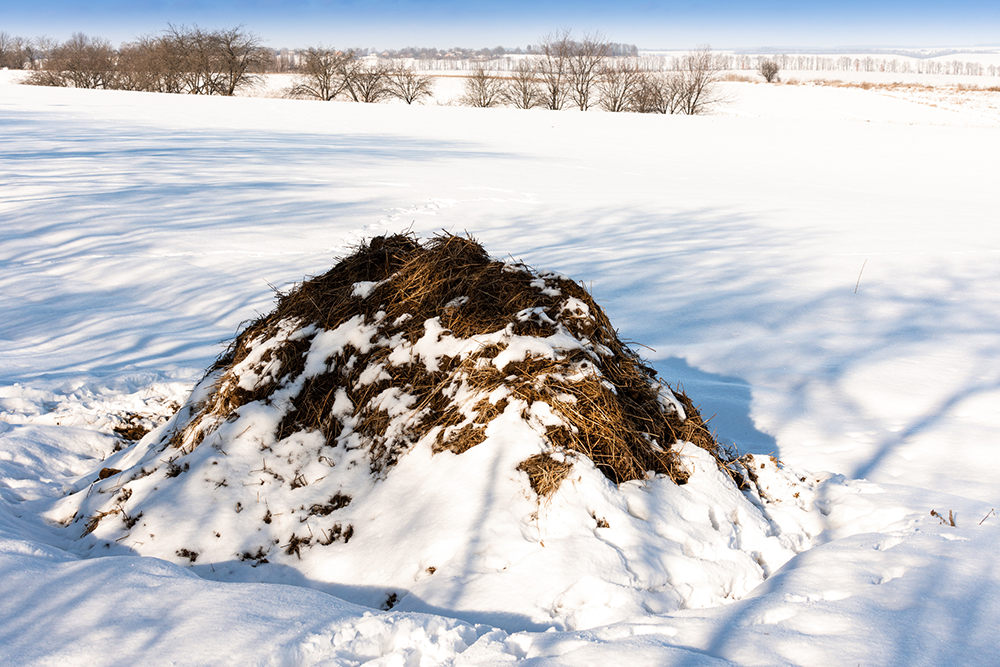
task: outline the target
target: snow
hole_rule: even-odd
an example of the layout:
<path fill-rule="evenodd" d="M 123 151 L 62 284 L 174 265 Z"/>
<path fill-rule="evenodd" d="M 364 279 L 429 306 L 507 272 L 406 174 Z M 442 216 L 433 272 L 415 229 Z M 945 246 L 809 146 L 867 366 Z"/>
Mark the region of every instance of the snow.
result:
<path fill-rule="evenodd" d="M 799 85 L 771 85 L 759 84 L 730 84 L 732 102 L 721 111 L 727 115 L 802 120 L 861 121 L 913 125 L 966 125 L 1000 127 L 1000 92 L 981 91 L 973 92 L 947 88 L 929 92 L 917 86 L 898 86 L 869 90 L 806 84 L 812 89 L 804 93 Z"/>
<path fill-rule="evenodd" d="M 990 464 L 1000 419 L 1000 345 L 996 160 L 1000 131 L 989 105 L 934 108 L 923 99 L 858 89 L 730 84 L 731 102 L 710 117 L 677 117 L 192 97 L 0 85 L 0 544 L 0 663 L 9 664 L 497 665 L 501 664 L 804 665 L 991 665 L 999 663 L 1000 573 L 995 564 L 999 472 Z M 131 414 L 153 427 L 180 405 L 242 321 L 271 310 L 274 291 L 327 269 L 362 237 L 405 230 L 471 232 L 491 252 L 581 280 L 666 381 L 682 383 L 724 441 L 753 454 L 767 503 L 729 492 L 697 450 L 688 455 L 696 473 L 685 487 L 630 481 L 614 496 L 591 467 L 541 509 L 501 472 L 538 445 L 512 420 L 462 456 L 415 451 L 379 486 L 365 512 L 391 512 L 396 528 L 356 541 L 370 577 L 347 586 L 306 565 L 233 563 L 221 572 L 167 553 L 139 557 L 126 545 L 63 527 L 81 496 L 89 503 L 121 480 L 96 480 L 101 468 L 143 465 L 147 440 L 125 451 L 111 430 Z M 460 503 L 465 544 L 436 539 L 446 531 L 415 533 L 408 528 L 442 502 Z M 335 347 L 371 341 L 356 327 L 327 335 L 313 363 L 319 369 Z M 252 507 L 225 527 L 253 542 L 261 514 Z M 190 532 L 193 550 L 211 551 L 196 514 L 169 529 Z M 203 510 L 202 498 L 177 493 L 173 506 Z M 425 575 L 428 567 L 463 555 L 467 563 Z M 381 611 L 387 588 L 399 589 L 399 605 Z M 505 520 L 477 525 L 483 510 Z M 263 425 L 271 416 L 240 414 Z M 450 471 L 465 481 L 448 489 Z M 162 471 L 139 480 L 154 486 Z"/>

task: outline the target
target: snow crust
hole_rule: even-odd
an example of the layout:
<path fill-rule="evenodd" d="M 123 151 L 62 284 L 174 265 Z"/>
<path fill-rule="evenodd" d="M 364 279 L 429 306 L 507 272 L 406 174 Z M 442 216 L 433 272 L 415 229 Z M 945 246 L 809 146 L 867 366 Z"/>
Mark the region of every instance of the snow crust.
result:
<path fill-rule="evenodd" d="M 1000 571 L 995 567 L 999 474 L 992 461 L 1000 410 L 995 157 L 1000 135 L 981 109 L 938 108 L 867 91 L 733 85 L 744 97 L 713 118 L 677 118 L 183 97 L 2 86 L 0 251 L 0 663 L 11 664 L 496 665 L 500 664 L 803 665 L 992 665 L 1000 662 Z M 476 466 L 494 497 L 470 496 L 457 531 L 473 548 L 410 529 L 427 515 L 428 454 L 419 451 L 397 483 L 407 505 L 375 494 L 358 525 L 380 509 L 397 523 L 379 537 L 357 532 L 358 561 L 391 573 L 398 606 L 380 611 L 389 591 L 364 580 L 340 584 L 303 549 L 304 570 L 234 559 L 216 571 L 169 553 L 137 557 L 136 546 L 59 524 L 116 479 L 97 480 L 100 469 L 140 464 L 147 449 L 122 450 L 112 430 L 130 416 L 151 427 L 162 423 L 185 398 L 240 321 L 271 308 L 272 289 L 323 271 L 359 237 L 407 228 L 469 230 L 489 249 L 587 281 L 624 336 L 653 347 L 643 352 L 667 381 L 680 381 L 724 439 L 755 455 L 765 514 L 746 496 L 733 496 L 696 450 L 689 460 L 698 473 L 685 488 L 650 481 L 625 484 L 618 498 L 587 468 L 546 506 L 537 508 L 505 465 L 506 447 L 529 449 L 531 433 L 498 428 L 480 454 L 496 466 Z M 213 531 L 196 515 L 170 529 L 190 535 L 191 550 L 210 553 Z M 483 526 L 474 520 L 484 501 L 504 509 L 507 519 Z M 239 522 L 263 517 L 256 504 L 220 527 L 243 534 Z M 200 509 L 204 482 L 174 503 Z M 267 413 L 247 413 L 247 423 L 266 424 Z"/>

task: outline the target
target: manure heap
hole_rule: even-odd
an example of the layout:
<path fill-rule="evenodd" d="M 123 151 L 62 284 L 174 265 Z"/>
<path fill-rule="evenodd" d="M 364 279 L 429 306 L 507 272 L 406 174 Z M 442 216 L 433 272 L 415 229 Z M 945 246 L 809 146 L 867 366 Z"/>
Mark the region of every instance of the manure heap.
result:
<path fill-rule="evenodd" d="M 771 462 L 728 454 L 717 445 L 688 397 L 665 386 L 619 338 L 604 313 L 581 286 L 565 277 L 494 260 L 473 240 L 445 234 L 422 244 L 410 234 L 373 238 L 326 273 L 281 296 L 275 310 L 246 326 L 169 422 L 107 460 L 88 488 L 63 499 L 49 516 L 68 525 L 94 556 L 119 548 L 189 566 L 200 576 L 222 580 L 258 580 L 311 586 L 371 607 L 445 613 L 510 629 L 588 627 L 639 615 L 737 600 L 808 543 L 804 533 L 782 529 L 781 513 L 766 505 L 777 492 L 798 499 L 801 514 L 811 486 Z"/>

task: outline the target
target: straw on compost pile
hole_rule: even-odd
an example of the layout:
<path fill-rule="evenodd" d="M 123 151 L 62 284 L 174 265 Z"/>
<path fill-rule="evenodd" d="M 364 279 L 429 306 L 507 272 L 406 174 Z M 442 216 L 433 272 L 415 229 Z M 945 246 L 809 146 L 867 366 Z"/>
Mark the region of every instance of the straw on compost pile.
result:
<path fill-rule="evenodd" d="M 328 271 L 280 297 L 275 311 L 249 324 L 211 369 L 218 377 L 210 394 L 180 421 L 169 442 L 186 454 L 249 403 L 281 404 L 284 411 L 273 437 L 277 441 L 300 432 L 320 432 L 329 446 L 364 447 L 372 475 L 386 476 L 398 458 L 424 437 L 433 437 L 433 451 L 461 454 L 485 440 L 487 424 L 508 410 L 517 410 L 527 419 L 535 404 L 545 403 L 559 423 L 538 424 L 550 450 L 521 463 L 536 494 L 551 495 L 570 471 L 574 457 L 586 456 L 614 483 L 646 478 L 650 470 L 684 484 L 689 474 L 673 449 L 677 441 L 692 442 L 722 460 L 722 453 L 688 397 L 667 387 L 618 337 L 604 312 L 581 286 L 565 277 L 491 259 L 480 245 L 471 239 L 445 234 L 421 244 L 410 234 L 374 238 Z"/>

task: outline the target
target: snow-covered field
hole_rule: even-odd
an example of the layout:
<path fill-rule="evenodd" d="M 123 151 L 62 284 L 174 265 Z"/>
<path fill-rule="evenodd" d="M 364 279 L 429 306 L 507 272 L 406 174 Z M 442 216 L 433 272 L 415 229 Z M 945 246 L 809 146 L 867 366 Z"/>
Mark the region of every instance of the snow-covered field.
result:
<path fill-rule="evenodd" d="M 1000 229 L 997 216 L 1000 115 L 989 92 L 974 107 L 861 89 L 730 84 L 730 102 L 710 117 L 688 117 L 215 98 L 36 88 L 0 84 L 0 664 L 476 665 L 993 665 L 1000 664 L 999 470 L 993 461 L 1000 424 Z M 536 605 L 500 584 L 480 578 L 477 611 L 467 614 L 405 598 L 391 611 L 357 606 L 293 571 L 239 568 L 222 575 L 198 565 L 134 555 L 127 540 L 106 543 L 55 522 L 68 494 L 88 490 L 121 442 L 112 432 L 125 416 L 154 427 L 172 414 L 242 322 L 272 309 L 274 292 L 327 269 L 362 238 L 410 229 L 425 237 L 441 230 L 474 235 L 496 258 L 507 256 L 584 281 L 619 329 L 669 383 L 682 383 L 724 441 L 766 460 L 771 454 L 810 488 L 771 514 L 800 512 L 797 522 L 770 522 L 790 559 L 747 594 L 683 595 L 685 609 L 624 607 L 604 582 L 576 574 L 597 567 L 582 553 L 544 584 L 566 583 L 547 632 Z M 620 521 L 671 526 L 653 510 L 684 507 L 654 484 L 629 483 L 630 502 Z M 710 586 L 739 579 L 711 538 L 687 544 L 683 554 Z M 637 586 L 652 579 L 660 557 L 637 529 L 616 545 Z M 551 519 L 572 499 L 570 489 L 553 500 Z M 487 550 L 470 552 L 470 562 L 489 561 Z M 677 589 L 685 574 L 661 572 Z M 416 543 L 401 524 L 399 544 Z M 693 508 L 719 501 L 704 493 Z"/>

